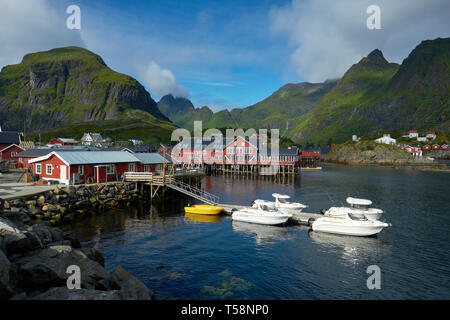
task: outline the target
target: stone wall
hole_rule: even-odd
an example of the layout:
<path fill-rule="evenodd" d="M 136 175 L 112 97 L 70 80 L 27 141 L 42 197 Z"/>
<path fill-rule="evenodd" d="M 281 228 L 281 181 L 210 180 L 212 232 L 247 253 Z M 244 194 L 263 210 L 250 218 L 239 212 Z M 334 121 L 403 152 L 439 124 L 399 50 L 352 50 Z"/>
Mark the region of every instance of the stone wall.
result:
<path fill-rule="evenodd" d="M 20 221 L 27 224 L 42 220 L 54 225 L 71 222 L 77 216 L 88 214 L 92 214 L 103 211 L 104 209 L 128 206 L 141 199 L 141 195 L 135 188 L 135 183 L 115 182 L 117 183 L 111 183 L 87 185 L 80 185 L 61 187 L 55 187 L 55 189 L 38 195 L 12 200 L 2 202 L 0 208 L 3 212 L 4 217 L 14 221 Z"/>

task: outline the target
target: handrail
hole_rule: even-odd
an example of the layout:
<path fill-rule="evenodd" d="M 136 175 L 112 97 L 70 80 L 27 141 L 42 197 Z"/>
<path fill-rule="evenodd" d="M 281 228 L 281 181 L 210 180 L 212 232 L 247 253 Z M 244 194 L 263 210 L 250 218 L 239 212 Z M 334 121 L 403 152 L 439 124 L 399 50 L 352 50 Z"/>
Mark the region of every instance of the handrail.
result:
<path fill-rule="evenodd" d="M 172 188 L 184 193 L 188 194 L 198 199 L 208 203 L 215 204 L 219 203 L 219 198 L 218 196 L 190 185 L 176 179 L 173 179 L 173 182 L 167 185 Z"/>

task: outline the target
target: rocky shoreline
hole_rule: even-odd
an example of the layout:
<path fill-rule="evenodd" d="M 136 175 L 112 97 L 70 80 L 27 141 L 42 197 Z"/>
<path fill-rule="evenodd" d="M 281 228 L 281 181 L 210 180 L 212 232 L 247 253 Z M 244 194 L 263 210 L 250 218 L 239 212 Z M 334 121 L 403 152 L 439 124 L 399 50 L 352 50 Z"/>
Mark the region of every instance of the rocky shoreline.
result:
<path fill-rule="evenodd" d="M 23 199 L 3 201 L 0 208 L 0 299 L 29 300 L 113 300 L 134 299 L 145 300 L 154 299 L 153 292 L 119 265 L 111 276 L 104 267 L 104 259 L 100 252 L 92 248 L 82 247 L 79 241 L 65 235 L 55 225 L 69 223 L 78 216 L 96 213 L 108 208 L 123 206 L 129 206 L 142 199 L 133 184 L 120 182 L 94 185 L 67 186 Z M 81 289 L 68 289 L 67 280 L 71 274 L 68 270 L 69 266 L 78 266 L 81 274 Z"/>
<path fill-rule="evenodd" d="M 443 166 L 435 161 L 425 158 L 427 157 L 417 158 L 395 146 L 377 143 L 370 141 L 361 141 L 359 142 L 348 142 L 334 147 L 329 153 L 321 155 L 321 161 L 335 163 L 350 165 L 372 165 L 398 167 L 426 167 L 430 168 Z"/>

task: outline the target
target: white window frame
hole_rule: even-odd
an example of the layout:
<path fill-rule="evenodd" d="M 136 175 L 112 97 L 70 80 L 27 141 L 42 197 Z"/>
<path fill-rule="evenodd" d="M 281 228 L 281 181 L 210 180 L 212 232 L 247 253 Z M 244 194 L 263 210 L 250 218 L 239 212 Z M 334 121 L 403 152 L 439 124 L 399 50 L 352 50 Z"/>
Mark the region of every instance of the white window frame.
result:
<path fill-rule="evenodd" d="M 135 172 L 136 170 L 136 164 L 134 163 L 129 163 L 128 166 L 128 171 L 131 172 Z"/>
<path fill-rule="evenodd" d="M 42 164 L 36 164 L 36 169 L 35 167 L 36 174 L 42 174 Z"/>
<path fill-rule="evenodd" d="M 84 175 L 84 165 L 79 165 L 78 168 L 78 172 L 80 175 Z"/>
<path fill-rule="evenodd" d="M 17 154 L 17 152 L 11 152 L 11 157 L 15 157 Z"/>
<path fill-rule="evenodd" d="M 115 166 L 112 164 L 111 164 L 107 166 L 106 169 L 106 173 L 109 174 L 114 174 L 115 172 Z"/>
<path fill-rule="evenodd" d="M 147 164 L 145 165 L 144 166 L 144 172 L 151 172 L 151 165 Z"/>
<path fill-rule="evenodd" d="M 53 168 L 52 164 L 46 164 L 46 175 L 52 175 L 53 169 Z M 50 167 L 50 171 L 49 173 L 49 169 Z"/>

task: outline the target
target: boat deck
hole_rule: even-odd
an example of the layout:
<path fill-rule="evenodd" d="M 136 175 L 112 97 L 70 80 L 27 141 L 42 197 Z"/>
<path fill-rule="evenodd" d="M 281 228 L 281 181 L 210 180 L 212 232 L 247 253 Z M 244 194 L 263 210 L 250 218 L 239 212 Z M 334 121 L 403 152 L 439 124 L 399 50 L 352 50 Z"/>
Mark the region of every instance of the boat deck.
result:
<path fill-rule="evenodd" d="M 302 212 L 304 211 L 300 212 L 296 212 L 292 214 L 294 215 L 288 220 L 290 221 L 298 223 L 307 225 L 310 218 L 317 219 L 323 216 L 321 215 L 322 214 Z M 217 204 L 217 206 L 219 206 L 223 208 L 223 209 L 226 213 L 231 214 L 233 210 L 239 210 L 247 207 L 248 206 L 229 204 Z"/>

